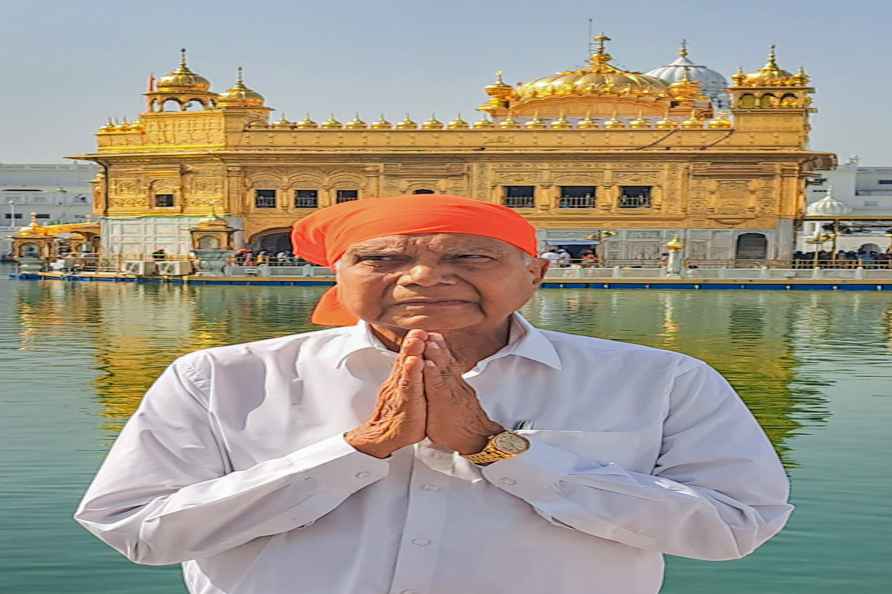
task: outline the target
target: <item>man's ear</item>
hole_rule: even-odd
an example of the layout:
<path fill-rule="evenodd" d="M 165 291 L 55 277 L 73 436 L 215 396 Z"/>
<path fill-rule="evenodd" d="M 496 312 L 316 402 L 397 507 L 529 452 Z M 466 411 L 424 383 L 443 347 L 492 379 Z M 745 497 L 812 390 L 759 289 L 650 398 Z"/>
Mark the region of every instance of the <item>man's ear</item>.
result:
<path fill-rule="evenodd" d="M 532 259 L 530 267 L 531 272 L 534 276 L 533 281 L 533 286 L 537 286 L 541 284 L 550 265 L 550 260 L 536 257 Z"/>

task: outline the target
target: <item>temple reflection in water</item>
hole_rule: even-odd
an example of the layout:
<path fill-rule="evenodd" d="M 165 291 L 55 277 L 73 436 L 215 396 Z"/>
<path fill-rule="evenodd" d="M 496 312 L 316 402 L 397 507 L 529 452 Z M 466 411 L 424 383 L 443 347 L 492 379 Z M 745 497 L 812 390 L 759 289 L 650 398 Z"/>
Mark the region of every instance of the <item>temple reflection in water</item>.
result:
<path fill-rule="evenodd" d="M 892 303 L 886 296 L 870 294 L 733 292 L 541 290 L 522 311 L 539 327 L 627 341 L 684 352 L 708 362 L 720 371 L 741 394 L 777 448 L 788 467 L 795 466 L 786 446 L 791 437 L 826 421 L 830 412 L 816 382 L 803 365 L 814 345 L 827 344 L 863 359 L 858 350 L 865 332 L 878 334 L 875 343 L 888 345 L 885 357 L 892 351 Z M 194 350 L 312 330 L 307 318 L 322 287 L 190 287 L 156 284 L 18 283 L 16 287 L 16 309 L 20 324 L 20 348 L 42 357 L 64 341 L 86 351 L 94 359 L 96 404 L 104 428 L 112 437 L 135 410 L 147 388 L 174 358 Z"/>

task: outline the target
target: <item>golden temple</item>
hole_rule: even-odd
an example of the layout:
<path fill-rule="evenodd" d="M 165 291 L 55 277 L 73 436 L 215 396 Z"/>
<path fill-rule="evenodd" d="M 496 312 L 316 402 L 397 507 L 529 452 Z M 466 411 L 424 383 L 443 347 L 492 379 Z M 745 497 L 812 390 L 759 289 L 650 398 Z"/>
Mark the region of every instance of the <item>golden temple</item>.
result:
<path fill-rule="evenodd" d="M 263 96 L 247 86 L 240 67 L 236 83 L 221 93 L 188 66 L 184 49 L 178 68 L 150 83 L 145 95 L 145 111 L 134 121 L 110 122 L 98 130 L 96 151 L 72 157 L 99 163 L 101 172 L 94 183 L 94 210 L 101 225 L 101 249 L 104 255 L 139 259 L 162 247 L 170 255 L 190 252 L 190 230 L 213 209 L 234 229 L 233 243 L 278 251 L 287 247 L 287 230 L 296 219 L 337 202 L 405 194 L 451 193 L 512 206 L 538 228 L 543 244 L 589 244 L 611 230 L 601 250 L 612 261 L 656 259 L 669 239 L 680 236 L 688 259 L 787 259 L 792 253 L 796 223 L 804 211 L 806 178 L 815 170 L 833 168 L 835 155 L 808 149 L 813 88 L 803 68 L 794 73 L 781 69 L 773 45 L 766 64 L 748 75 L 739 69 L 728 84 L 721 75 L 689 61 L 686 44 L 673 64 L 646 74 L 618 67 L 607 49 L 608 36 L 598 35 L 586 66 L 511 85 L 500 74 L 486 88 L 479 121 L 431 117 L 388 122 L 383 115 L 367 123 L 362 117 L 288 120 L 284 113 L 274 120 Z"/>

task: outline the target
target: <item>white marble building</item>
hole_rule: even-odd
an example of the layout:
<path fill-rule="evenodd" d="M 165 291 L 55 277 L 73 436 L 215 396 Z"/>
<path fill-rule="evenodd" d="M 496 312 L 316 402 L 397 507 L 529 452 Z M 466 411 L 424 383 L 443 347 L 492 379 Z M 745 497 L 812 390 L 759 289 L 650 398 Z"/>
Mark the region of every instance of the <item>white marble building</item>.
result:
<path fill-rule="evenodd" d="M 57 164 L 0 164 L 0 240 L 0 255 L 8 254 L 11 249 L 11 237 L 20 227 L 30 225 L 31 213 L 35 213 L 40 223 L 44 225 L 83 222 L 91 216 L 92 202 L 90 183 L 96 175 L 96 167 L 92 164 L 71 163 Z"/>
<path fill-rule="evenodd" d="M 808 215 L 840 216 L 840 232 L 837 242 L 837 249 L 848 251 L 885 251 L 890 246 L 890 238 L 887 234 L 892 228 L 892 167 L 861 167 L 857 156 L 853 156 L 832 171 L 819 172 L 821 179 L 820 183 L 809 185 L 807 191 L 807 208 L 806 223 L 797 240 L 796 250 L 812 251 L 813 247 L 804 240 L 814 236 L 816 225 L 827 225 L 827 221 L 808 221 Z M 859 217 L 867 217 L 875 220 L 858 220 Z"/>

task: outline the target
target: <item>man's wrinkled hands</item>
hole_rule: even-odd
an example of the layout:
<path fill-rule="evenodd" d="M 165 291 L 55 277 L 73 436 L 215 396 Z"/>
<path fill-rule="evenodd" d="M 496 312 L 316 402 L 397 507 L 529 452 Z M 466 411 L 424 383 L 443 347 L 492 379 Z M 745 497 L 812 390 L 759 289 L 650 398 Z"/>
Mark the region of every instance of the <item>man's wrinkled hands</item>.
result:
<path fill-rule="evenodd" d="M 480 403 L 475 391 L 463 378 L 460 365 L 451 352 L 443 336 L 438 333 L 429 333 L 424 352 L 424 390 L 427 406 L 427 419 L 426 434 L 436 447 L 468 454 L 477 453 L 483 449 L 489 437 L 503 431 L 502 427 L 488 418 Z"/>
<path fill-rule="evenodd" d="M 368 420 L 345 435 L 345 440 L 356 450 L 378 458 L 385 458 L 398 449 L 419 442 L 425 438 L 427 409 L 423 383 L 423 355 L 428 334 L 421 330 L 411 330 L 405 337 L 391 373 L 379 389 L 376 407 Z"/>
<path fill-rule="evenodd" d="M 347 442 L 359 451 L 380 458 L 386 458 L 398 449 L 419 442 L 427 436 L 436 447 L 465 454 L 476 453 L 483 449 L 489 437 L 504 430 L 500 425 L 490 420 L 480 404 L 475 391 L 463 378 L 461 368 L 441 334 L 412 329 L 405 337 L 391 374 L 380 388 L 375 410 L 367 421 L 344 436 Z"/>

